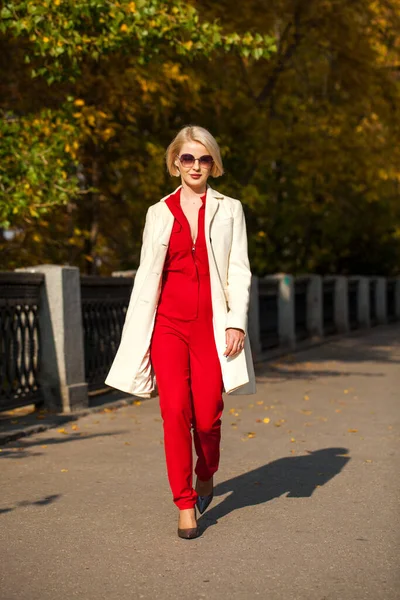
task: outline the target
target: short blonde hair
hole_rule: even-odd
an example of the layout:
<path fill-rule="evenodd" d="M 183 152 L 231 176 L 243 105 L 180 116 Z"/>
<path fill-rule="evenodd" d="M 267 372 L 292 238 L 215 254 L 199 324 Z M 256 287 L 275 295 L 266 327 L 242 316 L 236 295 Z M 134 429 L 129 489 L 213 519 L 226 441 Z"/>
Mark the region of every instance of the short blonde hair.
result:
<path fill-rule="evenodd" d="M 179 153 L 182 146 L 185 142 L 192 141 L 198 142 L 205 146 L 212 157 L 214 161 L 210 174 L 213 177 L 220 177 L 224 172 L 219 146 L 217 142 L 210 132 L 201 126 L 189 125 L 182 128 L 170 144 L 167 149 L 165 157 L 168 171 L 171 176 L 179 176 L 180 174 L 178 169 L 175 164 L 176 157 Z"/>

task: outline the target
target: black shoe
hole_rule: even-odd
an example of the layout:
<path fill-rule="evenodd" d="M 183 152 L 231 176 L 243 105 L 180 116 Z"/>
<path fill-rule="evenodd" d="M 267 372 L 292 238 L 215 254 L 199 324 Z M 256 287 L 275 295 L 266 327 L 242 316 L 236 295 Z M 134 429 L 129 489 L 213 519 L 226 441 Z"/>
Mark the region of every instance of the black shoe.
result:
<path fill-rule="evenodd" d="M 202 514 L 203 514 L 210 504 L 213 498 L 213 491 L 210 495 L 204 496 L 198 496 L 196 504 L 201 515 Z"/>
<path fill-rule="evenodd" d="M 178 528 L 177 533 L 178 531 L 178 536 L 183 539 L 193 539 L 198 537 L 200 532 L 198 527 L 197 524 L 195 528 Z M 195 516 L 197 522 L 196 508 L 195 509 Z"/>

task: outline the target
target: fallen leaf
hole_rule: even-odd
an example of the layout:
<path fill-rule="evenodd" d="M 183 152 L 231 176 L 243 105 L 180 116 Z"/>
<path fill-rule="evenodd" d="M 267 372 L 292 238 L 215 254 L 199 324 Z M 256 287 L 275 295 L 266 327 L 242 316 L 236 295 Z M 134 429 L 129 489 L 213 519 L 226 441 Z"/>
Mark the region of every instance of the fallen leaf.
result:
<path fill-rule="evenodd" d="M 68 432 L 64 429 L 66 428 L 61 428 L 57 430 L 58 432 L 64 434 L 68 434 Z"/>
<path fill-rule="evenodd" d="M 41 445 L 42 448 L 47 448 L 47 445 Z"/>
<path fill-rule="evenodd" d="M 296 442 L 296 439 L 292 437 L 290 440 L 290 442 L 293 442 L 291 443 Z"/>
<path fill-rule="evenodd" d="M 257 424 L 258 423 L 261 423 L 262 421 L 262 419 L 256 419 Z"/>
<path fill-rule="evenodd" d="M 285 419 L 281 419 L 277 421 L 274 424 L 275 427 L 279 427 L 282 426 L 282 425 L 285 421 Z"/>
<path fill-rule="evenodd" d="M 296 450 L 292 449 L 290 451 L 291 454 L 295 454 Z"/>
<path fill-rule="evenodd" d="M 359 432 L 358 431 L 358 430 L 359 429 L 352 428 L 348 429 L 348 432 L 353 433 Z"/>
<path fill-rule="evenodd" d="M 253 408 L 254 406 L 254 404 L 250 403 L 252 404 L 248 404 L 248 407 Z"/>
<path fill-rule="evenodd" d="M 310 399 L 308 395 L 304 395 L 303 399 L 306 401 L 308 401 Z"/>
<path fill-rule="evenodd" d="M 131 445 L 131 443 L 130 442 L 126 442 L 123 444 L 127 445 Z"/>
<path fill-rule="evenodd" d="M 141 405 L 141 401 L 137 400 L 136 399 L 133 403 L 134 405 L 139 406 Z"/>
<path fill-rule="evenodd" d="M 318 417 L 319 420 L 325 422 L 328 420 L 326 417 Z"/>
<path fill-rule="evenodd" d="M 68 469 L 61 469 L 61 472 L 68 472 Z"/>
<path fill-rule="evenodd" d="M 264 402 L 262 399 L 261 401 L 257 401 L 258 406 L 259 405 L 262 405 Z"/>
<path fill-rule="evenodd" d="M 256 435 L 256 433 L 254 432 L 248 432 L 247 435 L 248 438 L 254 438 Z"/>
<path fill-rule="evenodd" d="M 366 459 L 365 462 L 367 463 L 371 463 L 374 462 L 370 459 Z"/>
<path fill-rule="evenodd" d="M 235 408 L 231 408 L 230 410 L 229 408 L 229 414 L 233 414 L 237 411 L 236 410 Z"/>
<path fill-rule="evenodd" d="M 78 428 L 78 425 L 74 424 L 73 426 L 72 424 L 72 428 L 71 426 L 72 430 L 76 431 L 77 429 L 78 431 L 79 426 Z"/>
<path fill-rule="evenodd" d="M 336 411 L 334 412 L 339 413 L 343 410 L 339 408 L 337 409 L 334 410 Z"/>
<path fill-rule="evenodd" d="M 349 390 L 345 389 L 344 392 L 344 394 L 348 394 L 349 392 Z"/>
<path fill-rule="evenodd" d="M 311 415 L 313 411 L 311 410 L 301 409 L 301 412 L 306 415 Z"/>
<path fill-rule="evenodd" d="M 270 422 L 270 418 L 264 418 L 263 421 L 265 423 L 269 423 Z"/>
<path fill-rule="evenodd" d="M 234 416 L 238 417 L 236 416 L 239 416 L 239 413 L 237 412 L 233 413 L 234 415 Z"/>

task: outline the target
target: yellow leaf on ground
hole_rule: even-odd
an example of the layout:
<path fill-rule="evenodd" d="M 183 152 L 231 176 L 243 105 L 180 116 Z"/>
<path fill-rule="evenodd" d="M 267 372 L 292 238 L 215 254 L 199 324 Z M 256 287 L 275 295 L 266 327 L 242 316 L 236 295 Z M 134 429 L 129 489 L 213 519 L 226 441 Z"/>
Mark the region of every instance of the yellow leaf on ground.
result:
<path fill-rule="evenodd" d="M 68 469 L 61 469 L 61 472 L 68 472 Z"/>
<path fill-rule="evenodd" d="M 41 445 L 42 448 L 47 448 L 47 445 Z"/>
<path fill-rule="evenodd" d="M 313 411 L 312 410 L 302 409 L 301 408 L 301 412 L 306 415 L 311 415 Z"/>
<path fill-rule="evenodd" d="M 257 401 L 258 406 L 259 405 L 261 405 L 265 402 L 261 400 L 262 401 Z"/>
<path fill-rule="evenodd" d="M 73 424 L 71 428 L 73 428 L 71 429 L 75 431 L 78 430 L 78 425 L 74 424 L 74 426 Z"/>
<path fill-rule="evenodd" d="M 237 411 L 236 410 L 235 408 L 231 408 L 230 410 L 229 408 L 229 414 L 233 414 Z"/>
<path fill-rule="evenodd" d="M 367 463 L 371 463 L 374 462 L 370 459 L 366 459 L 365 462 Z"/>
<path fill-rule="evenodd" d="M 256 435 L 256 433 L 254 432 L 248 432 L 247 435 L 248 438 L 254 438 Z"/>
<path fill-rule="evenodd" d="M 292 441 L 292 443 L 296 441 L 296 439 L 292 437 L 290 440 L 291 443 Z"/>
<path fill-rule="evenodd" d="M 141 401 L 137 400 L 136 400 L 132 403 L 137 406 L 141 405 Z"/>
<path fill-rule="evenodd" d="M 61 428 L 57 430 L 59 433 L 65 434 L 69 433 L 64 429 L 66 428 Z"/>
<path fill-rule="evenodd" d="M 351 429 L 348 429 L 348 432 L 354 433 L 358 432 L 358 429 L 353 428 L 349 428 Z"/>
<path fill-rule="evenodd" d="M 349 390 L 345 389 L 344 392 L 344 394 L 348 394 L 349 392 Z"/>
<path fill-rule="evenodd" d="M 310 400 L 309 399 L 309 396 L 308 395 L 304 395 L 303 399 L 306 401 Z"/>
<path fill-rule="evenodd" d="M 264 418 L 263 421 L 265 423 L 269 423 L 270 422 L 270 418 L 266 417 L 268 418 Z"/>

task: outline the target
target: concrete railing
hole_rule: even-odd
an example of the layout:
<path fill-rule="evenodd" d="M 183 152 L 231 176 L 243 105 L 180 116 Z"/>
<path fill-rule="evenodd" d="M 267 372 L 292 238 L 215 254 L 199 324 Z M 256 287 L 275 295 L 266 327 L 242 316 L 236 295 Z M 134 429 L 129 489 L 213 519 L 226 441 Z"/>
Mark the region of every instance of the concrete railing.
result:
<path fill-rule="evenodd" d="M 116 289 L 118 285 L 107 286 L 108 293 L 97 277 L 90 282 L 90 314 L 85 316 L 85 296 L 82 285 L 88 285 L 88 278 L 81 278 L 78 268 L 52 265 L 41 265 L 35 268 L 19 269 L 24 272 L 43 273 L 45 280 L 39 314 L 39 322 L 42 350 L 38 375 L 43 400 L 47 408 L 61 412 L 72 412 L 88 406 L 90 389 L 95 389 L 111 364 L 112 358 L 106 346 L 112 338 L 115 350 L 129 298 L 130 289 L 124 276 L 133 282 L 134 272 L 119 272 L 114 274 L 121 282 L 121 293 Z M 267 358 L 270 354 L 295 350 L 307 341 L 315 342 L 336 334 L 345 334 L 352 330 L 400 320 L 400 277 L 391 278 L 356 276 L 333 276 L 303 275 L 295 277 L 289 274 L 281 273 L 264 277 L 252 277 L 248 330 L 255 361 Z M 94 356 L 85 356 L 89 350 Z"/>

